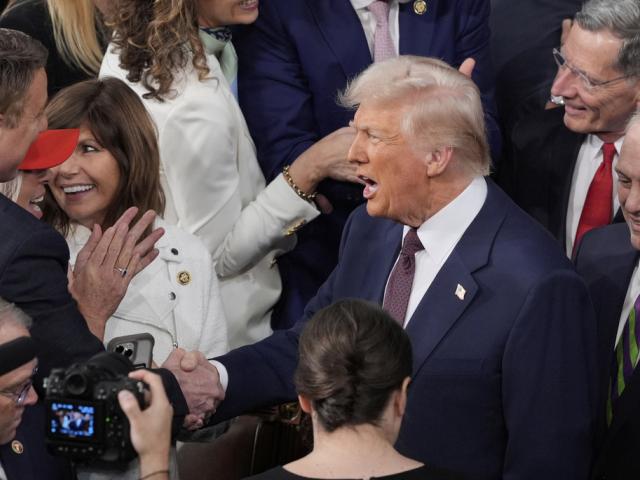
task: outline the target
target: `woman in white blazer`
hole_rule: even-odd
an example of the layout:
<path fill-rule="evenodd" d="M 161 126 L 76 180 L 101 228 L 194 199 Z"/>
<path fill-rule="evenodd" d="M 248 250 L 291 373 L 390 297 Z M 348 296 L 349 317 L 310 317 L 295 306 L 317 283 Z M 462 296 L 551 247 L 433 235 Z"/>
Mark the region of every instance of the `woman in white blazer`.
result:
<path fill-rule="evenodd" d="M 230 345 L 234 347 L 256 341 L 270 334 L 270 312 L 280 295 L 281 283 L 274 259 L 295 245 L 295 231 L 318 215 L 319 211 L 314 202 L 316 185 L 324 178 L 352 171 L 345 158 L 329 155 L 330 144 L 321 142 L 303 154 L 278 177 L 267 185 L 257 162 L 254 146 L 234 94 L 237 61 L 226 25 L 252 23 L 258 16 L 258 2 L 254 0 L 121 0 L 114 20 L 114 36 L 103 61 L 100 77 L 113 76 L 125 80 L 143 100 L 158 128 L 161 160 L 161 177 L 167 198 L 166 220 L 176 224 L 201 238 L 216 261 L 216 272 L 221 281 L 222 296 L 228 321 Z"/>
<path fill-rule="evenodd" d="M 95 225 L 99 225 L 104 232 L 123 212 L 133 206 L 140 208 L 138 216 L 150 208 L 162 215 L 164 200 L 159 178 L 159 156 L 154 126 L 142 103 L 126 84 L 116 79 L 85 81 L 62 90 L 49 104 L 46 111 L 49 123 L 60 128 L 79 128 L 80 134 L 74 153 L 64 162 L 51 170 L 48 188 L 56 203 L 46 207 L 44 218 L 65 235 L 70 248 L 72 265 L 79 251 L 87 242 Z M 158 216 L 154 226 L 163 228 L 166 234 L 155 244 L 159 254 L 152 263 L 134 277 L 121 304 L 105 325 L 104 343 L 117 336 L 148 332 L 154 336 L 153 360 L 160 365 L 175 347 L 181 347 L 187 350 L 199 350 L 210 357 L 224 353 L 227 349 L 226 323 L 211 255 L 199 239 L 175 226 L 169 225 Z M 118 269 L 124 274 L 136 261 L 118 258 Z"/>

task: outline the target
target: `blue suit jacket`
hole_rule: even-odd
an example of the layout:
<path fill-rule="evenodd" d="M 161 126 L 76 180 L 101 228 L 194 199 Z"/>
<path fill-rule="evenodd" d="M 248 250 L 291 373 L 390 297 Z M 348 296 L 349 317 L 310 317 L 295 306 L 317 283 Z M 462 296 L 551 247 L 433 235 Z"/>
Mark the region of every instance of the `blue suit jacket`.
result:
<path fill-rule="evenodd" d="M 354 113 L 336 105 L 336 93 L 346 87 L 347 82 L 371 64 L 372 59 L 361 24 L 349 0 L 270 0 L 260 4 L 260 15 L 255 24 L 238 30 L 234 38 L 239 58 L 239 100 L 258 151 L 258 159 L 267 180 L 271 180 L 315 142 L 335 130 L 348 124 Z M 493 96 L 493 83 L 489 43 L 489 0 L 427 0 L 427 12 L 423 15 L 414 14 L 412 2 L 401 4 L 399 15 L 399 53 L 437 57 L 457 66 L 467 57 L 474 57 L 477 62 L 473 77 L 482 91 L 493 151 L 498 153 L 500 146 L 500 134 L 497 126 Z M 302 312 L 305 305 L 329 274 L 336 264 L 340 234 L 348 216 L 362 201 L 362 187 L 330 180 L 322 183 L 319 190 L 327 196 L 334 206 L 333 214 L 322 216 L 298 232 L 298 245 L 293 252 L 280 258 L 279 265 L 283 278 L 283 300 L 273 316 L 273 325 L 280 328 L 292 325 Z"/>
<path fill-rule="evenodd" d="M 18 454 L 11 448 L 12 441 L 0 447 L 0 462 L 7 475 L 8 480 L 63 480 L 76 478 L 70 463 L 63 458 L 51 456 L 46 449 L 44 439 L 44 425 L 45 421 L 44 412 L 41 403 L 26 408 L 20 425 L 18 429 L 14 440 L 21 442 L 23 449 L 22 453 Z"/>
<path fill-rule="evenodd" d="M 406 327 L 414 348 L 414 369 L 407 409 L 397 445 L 408 456 L 480 479 L 583 479 L 587 477 L 591 455 L 595 389 L 595 369 L 592 352 L 595 348 L 595 319 L 587 289 L 551 237 L 516 206 L 490 181 L 486 202 L 440 270 Z M 345 228 L 338 265 L 307 308 L 303 319 L 291 331 L 279 332 L 258 344 L 238 349 L 218 359 L 229 369 L 227 397 L 219 409 L 218 419 L 260 406 L 289 400 L 295 396 L 292 378 L 297 359 L 297 335 L 313 312 L 341 298 L 356 297 L 381 303 L 385 284 L 400 247 L 403 226 L 388 220 L 369 217 L 363 207 L 354 212 Z M 467 292 L 461 300 L 454 293 L 460 284 Z"/>
<path fill-rule="evenodd" d="M 576 254 L 576 267 L 587 283 L 596 311 L 598 326 L 599 396 L 599 414 L 596 460 L 594 464 L 593 478 L 606 478 L 612 480 L 623 480 L 640 478 L 640 458 L 637 454 L 640 450 L 640 371 L 637 367 L 623 393 L 614 407 L 614 416 L 610 428 L 606 426 L 606 407 L 611 369 L 613 361 L 617 330 L 626 294 L 639 253 L 631 245 L 628 225 L 624 223 L 600 228 L 587 233 L 584 237 Z"/>

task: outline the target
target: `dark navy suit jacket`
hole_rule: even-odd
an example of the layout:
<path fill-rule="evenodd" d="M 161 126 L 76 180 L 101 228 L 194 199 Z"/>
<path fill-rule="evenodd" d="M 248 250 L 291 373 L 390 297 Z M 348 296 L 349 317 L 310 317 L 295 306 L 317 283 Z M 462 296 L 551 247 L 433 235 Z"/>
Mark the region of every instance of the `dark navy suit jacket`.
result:
<path fill-rule="evenodd" d="M 576 254 L 576 267 L 587 283 L 596 311 L 598 327 L 599 392 L 600 394 L 596 460 L 593 475 L 596 479 L 623 480 L 640 478 L 640 380 L 640 371 L 636 367 L 630 381 L 614 407 L 615 412 L 610 428 L 606 427 L 606 403 L 618 327 L 626 294 L 639 253 L 631 246 L 629 229 L 626 223 L 609 226 L 594 230 L 585 235 Z"/>
<path fill-rule="evenodd" d="M 595 318 L 586 287 L 553 239 L 523 212 L 490 181 L 486 202 L 442 267 L 406 326 L 414 348 L 414 368 L 407 409 L 397 444 L 400 451 L 408 456 L 479 479 L 586 479 L 590 463 L 595 402 Z M 339 264 L 306 309 L 304 318 L 291 330 L 277 333 L 260 343 L 235 350 L 219 359 L 229 371 L 228 395 L 219 408 L 218 419 L 258 407 L 296 398 L 292 378 L 297 359 L 297 335 L 313 312 L 341 298 L 354 297 L 381 303 L 385 284 L 402 242 L 402 225 L 389 220 L 369 217 L 363 206 L 354 212 L 344 229 Z M 467 291 L 461 300 L 455 293 L 459 284 Z"/>
<path fill-rule="evenodd" d="M 544 226 L 559 242 L 564 250 L 566 238 L 566 219 L 573 176 L 579 152 L 586 135 L 573 132 L 563 124 L 564 107 L 550 110 L 543 110 L 522 119 L 514 128 L 511 140 L 513 150 L 511 154 L 501 165 L 500 183 L 518 205 Z M 622 214 L 619 210 L 612 222 L 623 222 Z"/>
<path fill-rule="evenodd" d="M 15 440 L 20 442 L 23 448 L 22 453 L 16 453 L 12 448 L 13 441 L 0 446 L 0 462 L 7 475 L 8 480 L 63 480 L 75 478 L 75 474 L 69 462 L 62 458 L 51 456 L 46 449 L 44 439 L 44 425 L 45 421 L 44 412 L 41 403 L 26 408 L 16 434 Z"/>
<path fill-rule="evenodd" d="M 336 105 L 337 92 L 345 88 L 348 82 L 373 62 L 361 24 L 349 0 L 269 0 L 260 4 L 260 15 L 255 24 L 239 30 L 233 39 L 239 58 L 239 100 L 258 151 L 258 159 L 268 181 L 279 175 L 285 165 L 292 163 L 300 154 L 321 138 L 341 127 L 347 126 L 354 113 Z M 477 62 L 473 77 L 482 91 L 493 151 L 498 152 L 500 148 L 500 137 L 493 97 L 493 83 L 489 43 L 489 0 L 427 0 L 427 12 L 421 16 L 413 12 L 413 2 L 400 4 L 399 21 L 399 53 L 436 57 L 458 66 L 466 57 L 474 57 Z M 319 188 L 333 204 L 335 210 L 329 215 L 323 215 L 298 232 L 298 247 L 278 260 L 283 279 L 283 300 L 273 316 L 272 326 L 280 328 L 292 325 L 299 317 L 305 305 L 329 274 L 336 263 L 340 236 L 348 215 L 362 202 L 362 187 L 334 181 L 325 181 Z"/>

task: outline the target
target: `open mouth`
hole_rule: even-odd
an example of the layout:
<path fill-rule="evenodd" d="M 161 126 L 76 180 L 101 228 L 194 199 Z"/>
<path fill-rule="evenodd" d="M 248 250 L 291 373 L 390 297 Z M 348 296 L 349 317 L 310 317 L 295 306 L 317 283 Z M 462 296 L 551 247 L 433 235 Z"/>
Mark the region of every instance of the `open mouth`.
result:
<path fill-rule="evenodd" d="M 365 186 L 363 192 L 364 198 L 369 199 L 374 196 L 378 189 L 378 183 L 368 177 L 359 174 L 358 178 L 363 182 Z"/>
<path fill-rule="evenodd" d="M 28 209 L 32 214 L 38 218 L 42 218 L 42 205 L 41 205 L 44 200 L 44 195 L 39 195 L 41 196 L 31 198 L 28 205 Z"/>
<path fill-rule="evenodd" d="M 246 9 L 253 9 L 257 7 L 258 5 L 258 0 L 244 0 L 239 3 L 241 8 Z"/>
<path fill-rule="evenodd" d="M 66 195 L 74 195 L 87 192 L 95 188 L 95 185 L 91 184 L 86 184 L 88 185 L 76 185 L 64 187 L 62 189 Z"/>

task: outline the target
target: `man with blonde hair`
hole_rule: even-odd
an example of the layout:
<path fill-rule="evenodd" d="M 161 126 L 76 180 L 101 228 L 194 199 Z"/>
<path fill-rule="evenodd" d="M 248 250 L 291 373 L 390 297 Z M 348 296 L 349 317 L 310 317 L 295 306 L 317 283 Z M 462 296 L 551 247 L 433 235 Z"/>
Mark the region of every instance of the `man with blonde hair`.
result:
<path fill-rule="evenodd" d="M 217 420 L 260 406 L 296 398 L 291 376 L 295 367 L 298 333 L 315 311 L 344 297 L 360 298 L 381 303 L 407 331 L 414 346 L 414 369 L 404 420 L 396 446 L 401 453 L 424 462 L 467 474 L 470 479 L 586 479 L 590 461 L 594 389 L 590 382 L 594 375 L 595 319 L 585 285 L 549 235 L 515 205 L 487 178 L 489 157 L 479 92 L 471 80 L 439 60 L 406 56 L 374 64 L 352 82 L 342 97 L 343 104 L 357 108 L 353 122 L 357 134 L 348 154 L 364 184 L 365 205 L 352 213 L 343 234 L 339 263 L 294 328 L 216 359 L 227 396 L 218 409 Z M 329 472 L 319 472 L 318 478 L 327 478 Z"/>

